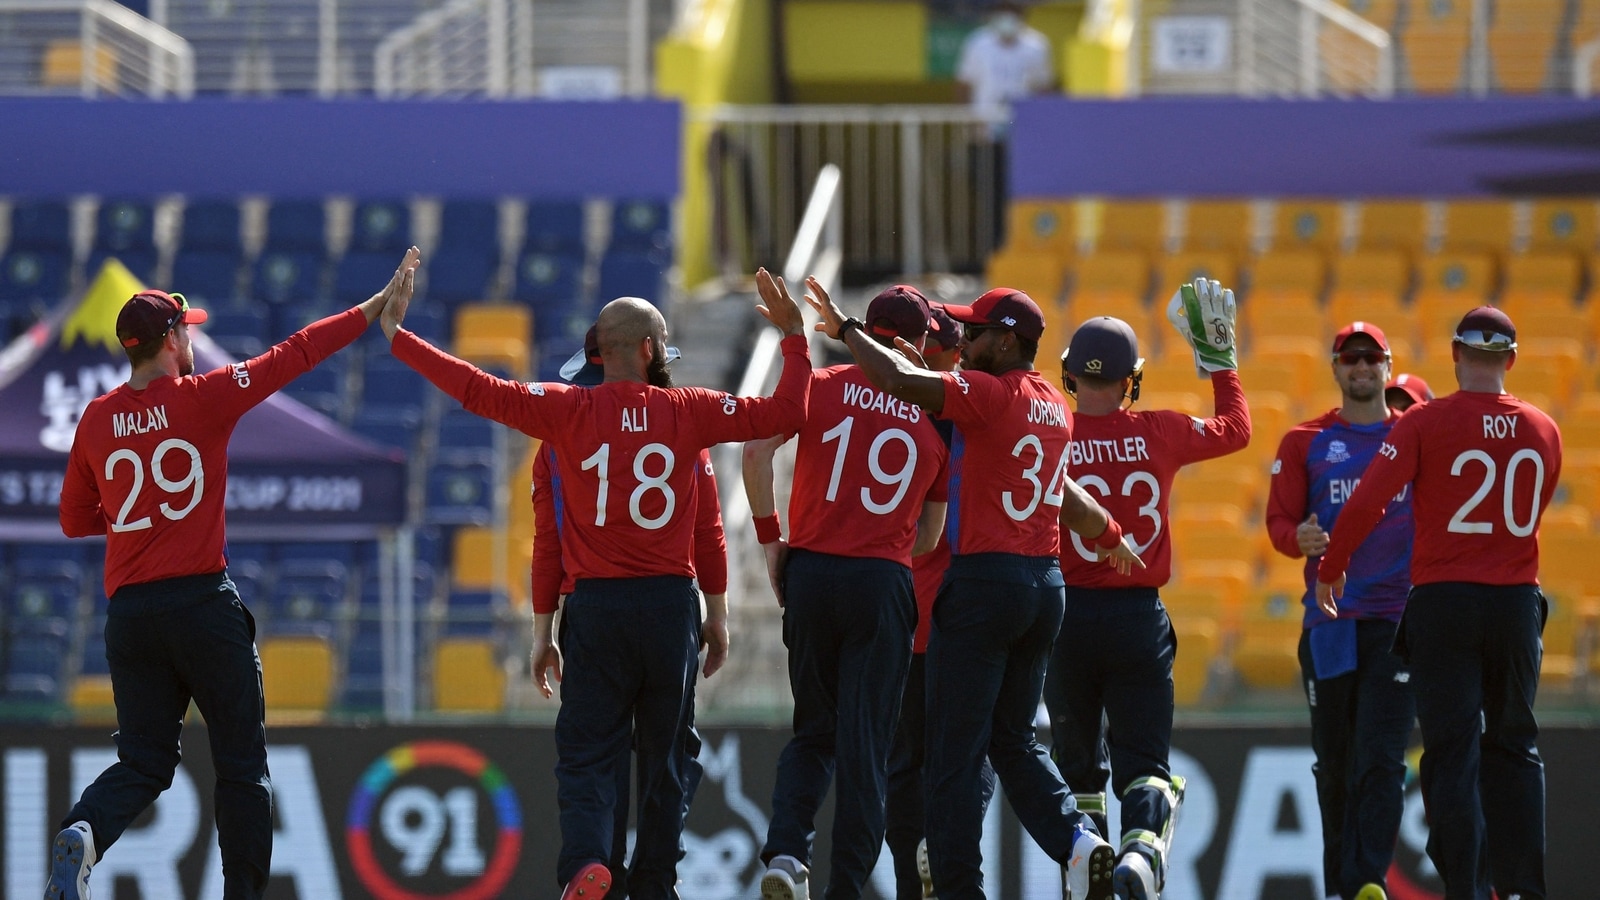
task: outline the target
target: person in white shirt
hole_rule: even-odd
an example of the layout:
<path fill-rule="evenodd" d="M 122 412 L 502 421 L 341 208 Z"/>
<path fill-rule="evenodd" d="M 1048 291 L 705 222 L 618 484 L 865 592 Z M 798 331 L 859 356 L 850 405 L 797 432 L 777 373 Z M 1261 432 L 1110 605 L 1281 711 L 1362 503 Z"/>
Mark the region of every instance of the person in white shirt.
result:
<path fill-rule="evenodd" d="M 996 5 L 988 22 L 970 33 L 963 44 L 956 73 L 958 99 L 969 105 L 990 123 L 972 149 L 974 187 L 993 185 L 992 204 L 980 205 L 979 215 L 989 214 L 988 230 L 980 223 L 978 234 L 993 234 L 993 250 L 1002 243 L 1006 185 L 1007 153 L 1006 142 L 1010 124 L 1010 103 L 1051 90 L 1054 85 L 1050 44 L 1045 36 L 1025 23 L 1019 3 L 1003 2 Z"/>

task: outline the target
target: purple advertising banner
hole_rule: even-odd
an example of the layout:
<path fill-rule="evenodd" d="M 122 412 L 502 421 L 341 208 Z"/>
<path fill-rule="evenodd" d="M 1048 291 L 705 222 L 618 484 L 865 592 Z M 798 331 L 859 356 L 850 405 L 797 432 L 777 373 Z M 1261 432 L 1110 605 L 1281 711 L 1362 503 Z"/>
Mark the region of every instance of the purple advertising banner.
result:
<path fill-rule="evenodd" d="M 145 101 L 3 98 L 0 109 L 6 139 L 0 147 L 0 195 L 49 196 L 89 193 L 148 196 L 170 193 L 227 197 L 258 192 L 283 197 L 347 194 L 371 196 L 434 194 L 455 197 L 674 197 L 680 174 L 680 109 L 675 102 L 651 100 L 594 102 L 520 101 L 235 100 Z"/>
<path fill-rule="evenodd" d="M 1049 97 L 1018 104 L 1011 142 L 1010 190 L 1014 197 L 1103 196 L 1428 196 L 1600 194 L 1600 102 L 1541 98 L 1356 100 L 1149 99 L 1133 101 L 1083 101 Z"/>

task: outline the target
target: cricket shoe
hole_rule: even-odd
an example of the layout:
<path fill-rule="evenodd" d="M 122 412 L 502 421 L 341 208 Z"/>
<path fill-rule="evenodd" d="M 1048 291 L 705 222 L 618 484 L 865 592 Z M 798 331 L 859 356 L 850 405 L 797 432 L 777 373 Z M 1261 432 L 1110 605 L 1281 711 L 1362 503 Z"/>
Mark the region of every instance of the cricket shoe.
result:
<path fill-rule="evenodd" d="M 88 880 L 91 870 L 97 859 L 92 831 L 86 822 L 78 821 L 58 833 L 52 844 L 50 874 L 44 893 L 44 900 L 90 900 L 91 896 Z"/>
<path fill-rule="evenodd" d="M 919 842 L 916 857 L 918 873 L 922 886 L 922 897 L 926 900 L 936 900 L 926 838 Z"/>
<path fill-rule="evenodd" d="M 610 888 L 612 879 L 609 869 L 603 864 L 597 862 L 586 865 L 567 883 L 560 900 L 603 900 Z"/>
<path fill-rule="evenodd" d="M 808 900 L 808 869 L 794 857 L 780 854 L 772 859 L 766 872 L 761 881 L 761 892 L 762 900 Z"/>
<path fill-rule="evenodd" d="M 1065 887 L 1066 900 L 1113 900 L 1113 869 L 1115 862 L 1114 849 L 1105 841 L 1080 823 L 1077 827 L 1066 869 Z"/>
<path fill-rule="evenodd" d="M 1151 866 L 1149 857 L 1136 850 L 1129 850 L 1119 860 L 1113 873 L 1113 887 L 1117 900 L 1158 900 L 1158 891 L 1155 874 Z"/>

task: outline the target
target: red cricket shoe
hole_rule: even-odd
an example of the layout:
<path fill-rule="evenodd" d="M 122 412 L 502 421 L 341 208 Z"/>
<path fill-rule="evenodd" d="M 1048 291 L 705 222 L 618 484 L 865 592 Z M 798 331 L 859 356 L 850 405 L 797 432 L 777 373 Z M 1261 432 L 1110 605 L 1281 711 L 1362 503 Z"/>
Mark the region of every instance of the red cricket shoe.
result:
<path fill-rule="evenodd" d="M 611 874 L 605 865 L 597 862 L 586 865 L 567 883 L 560 900 L 602 900 L 608 893 L 611 883 Z"/>

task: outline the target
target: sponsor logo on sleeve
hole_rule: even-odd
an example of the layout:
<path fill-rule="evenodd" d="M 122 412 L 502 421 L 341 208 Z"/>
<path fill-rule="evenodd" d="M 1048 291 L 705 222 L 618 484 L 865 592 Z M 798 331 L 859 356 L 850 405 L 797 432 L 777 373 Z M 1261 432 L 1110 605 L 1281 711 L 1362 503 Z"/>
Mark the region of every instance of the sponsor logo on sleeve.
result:
<path fill-rule="evenodd" d="M 233 364 L 230 371 L 231 377 L 235 380 L 238 387 L 242 389 L 250 387 L 251 379 L 246 362 L 241 361 Z"/>

